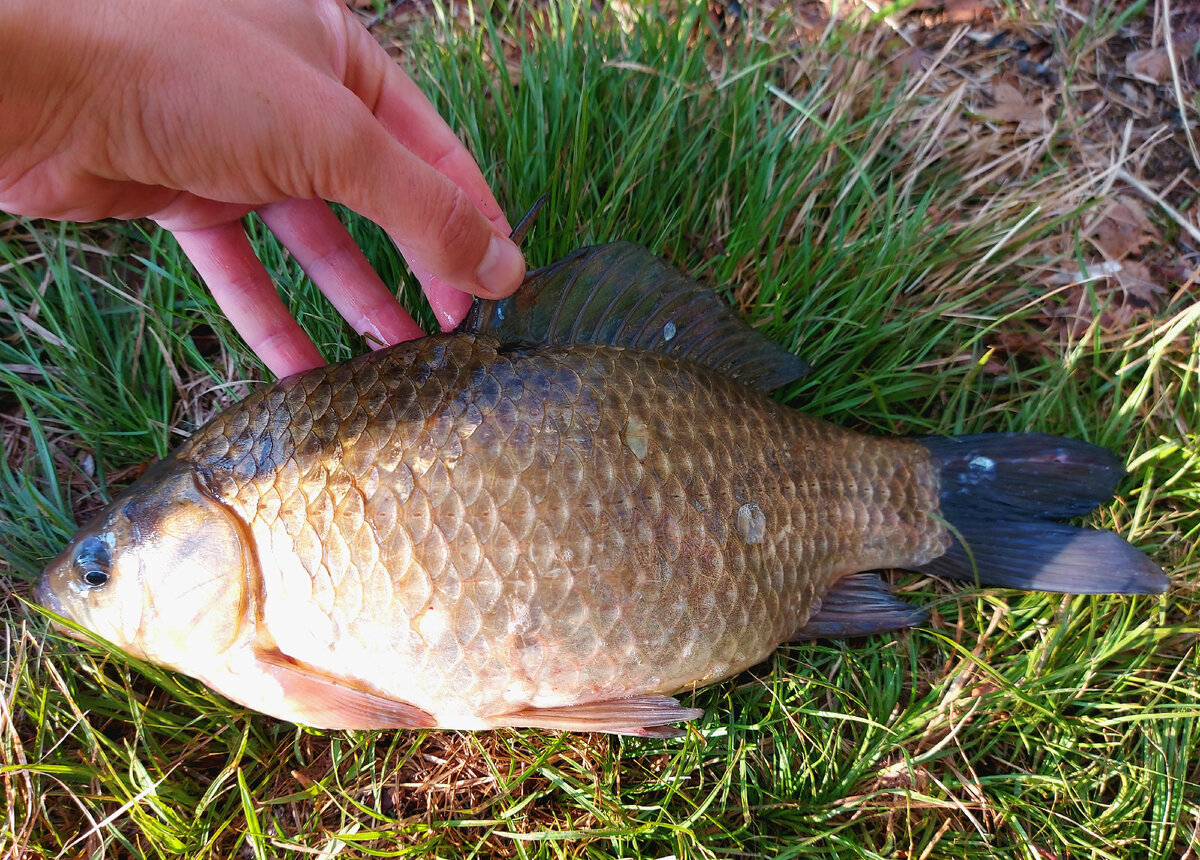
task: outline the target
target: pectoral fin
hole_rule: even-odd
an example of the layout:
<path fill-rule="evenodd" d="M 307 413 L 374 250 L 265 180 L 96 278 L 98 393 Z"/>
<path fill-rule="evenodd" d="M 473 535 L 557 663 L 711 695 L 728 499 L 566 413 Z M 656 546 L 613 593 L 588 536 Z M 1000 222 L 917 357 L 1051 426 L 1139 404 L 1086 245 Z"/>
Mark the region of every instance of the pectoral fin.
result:
<path fill-rule="evenodd" d="M 430 714 L 408 703 L 358 688 L 345 681 L 336 679 L 300 664 L 276 650 L 259 652 L 257 663 L 267 682 L 273 680 L 280 685 L 280 693 L 288 719 L 318 728 L 337 729 L 430 728 L 436 727 L 436 721 Z"/>
<path fill-rule="evenodd" d="M 548 708 L 530 708 L 496 717 L 494 727 L 533 727 L 577 732 L 592 731 L 640 737 L 668 738 L 682 735 L 684 731 L 669 724 L 697 719 L 704 713 L 701 709 L 685 708 L 674 698 L 660 695 L 646 695 L 628 698 Z"/>

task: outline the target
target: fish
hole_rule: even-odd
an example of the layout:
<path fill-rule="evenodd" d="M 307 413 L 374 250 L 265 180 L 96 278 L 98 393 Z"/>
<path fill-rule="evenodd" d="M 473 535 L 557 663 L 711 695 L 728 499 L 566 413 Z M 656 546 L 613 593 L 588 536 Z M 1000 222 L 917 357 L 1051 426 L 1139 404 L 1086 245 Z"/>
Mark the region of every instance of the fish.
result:
<path fill-rule="evenodd" d="M 442 728 L 468 730 L 523 727 L 670 738 L 703 713 L 678 697 L 758 665 L 783 643 L 815 638 L 853 638 L 920 626 L 929 613 L 894 596 L 877 571 L 896 567 L 981 585 L 1082 594 L 1159 594 L 1169 578 L 1149 557 L 1114 533 L 1068 525 L 1111 496 L 1125 472 L 1114 453 L 1078 440 L 1033 433 L 891 438 L 848 430 L 782 405 L 770 395 L 808 370 L 800 359 L 747 324 L 719 295 L 630 242 L 587 247 L 530 274 L 513 297 L 475 302 L 459 329 L 400 344 L 270 383 L 214 417 L 83 528 L 45 569 L 36 599 L 78 637 L 103 639 L 132 656 L 196 678 L 234 702 L 279 719 L 323 729 Z"/>

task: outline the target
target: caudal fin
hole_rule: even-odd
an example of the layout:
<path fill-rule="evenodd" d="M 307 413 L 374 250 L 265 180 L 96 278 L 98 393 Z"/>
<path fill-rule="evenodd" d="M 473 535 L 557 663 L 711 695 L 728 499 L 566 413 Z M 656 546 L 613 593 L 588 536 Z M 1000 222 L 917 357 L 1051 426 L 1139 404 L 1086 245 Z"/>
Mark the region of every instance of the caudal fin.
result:
<path fill-rule="evenodd" d="M 1074 527 L 1056 521 L 1085 514 L 1110 497 L 1124 473 L 1121 463 L 1108 450 L 1073 439 L 1037 434 L 990 434 L 950 438 L 930 437 L 921 439 L 941 470 L 941 513 L 956 539 L 946 554 L 918 568 L 936 575 L 984 584 L 1031 590 L 1083 594 L 1151 594 L 1165 592 L 1169 581 L 1159 566 L 1115 533 Z"/>

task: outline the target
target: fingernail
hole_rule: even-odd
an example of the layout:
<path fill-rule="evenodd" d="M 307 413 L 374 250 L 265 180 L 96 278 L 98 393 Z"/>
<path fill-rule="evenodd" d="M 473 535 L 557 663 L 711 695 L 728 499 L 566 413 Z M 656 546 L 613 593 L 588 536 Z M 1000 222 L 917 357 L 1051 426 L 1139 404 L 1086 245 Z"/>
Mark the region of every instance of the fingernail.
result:
<path fill-rule="evenodd" d="M 518 286 L 525 272 L 525 264 L 523 256 L 517 246 L 505 237 L 494 235 L 490 241 L 488 249 L 476 272 L 476 279 L 480 286 L 492 297 L 498 297 L 510 294 Z"/>

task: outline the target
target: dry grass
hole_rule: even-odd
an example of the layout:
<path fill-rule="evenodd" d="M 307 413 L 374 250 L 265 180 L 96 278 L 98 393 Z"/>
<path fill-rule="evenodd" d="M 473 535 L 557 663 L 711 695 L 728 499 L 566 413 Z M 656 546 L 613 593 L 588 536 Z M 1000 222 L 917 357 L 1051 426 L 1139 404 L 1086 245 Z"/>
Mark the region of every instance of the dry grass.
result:
<path fill-rule="evenodd" d="M 816 126 L 846 132 L 756 210 L 735 184 L 652 208 L 636 182 L 620 193 L 595 190 L 605 176 L 558 199 L 592 207 L 585 226 L 551 216 L 542 249 L 644 232 L 669 256 L 723 286 L 746 311 L 777 300 L 797 246 L 870 248 L 880 227 L 869 214 L 839 223 L 837 208 L 863 198 L 893 153 L 904 153 L 891 190 L 899 200 L 920 199 L 936 175 L 957 177 L 952 193 L 939 188 L 919 222 L 922 237 L 973 251 L 967 260 L 923 248 L 921 271 L 904 271 L 896 307 L 862 319 L 897 339 L 918 306 L 959 332 L 957 349 L 897 349 L 898 366 L 868 359 L 870 347 L 821 369 L 826 378 L 876 382 L 803 392 L 824 414 L 892 431 L 949 430 L 960 410 L 959 423 L 1004 427 L 1050 413 L 1047 424 L 1086 428 L 1119 444 L 1121 428 L 1135 427 L 1133 472 L 1145 481 L 1106 512 L 1106 524 L 1148 540 L 1174 575 L 1171 600 L 1159 606 L 981 595 L 910 577 L 899 582 L 919 602 L 934 601 L 933 633 L 850 650 L 836 646 L 793 649 L 700 701 L 718 718 L 678 746 L 544 733 L 312 733 L 237 712 L 194 685 L 44 642 L 21 622 L 5 628 L 7 665 L 0 703 L 0 776 L 10 850 L 37 856 L 120 854 L 213 856 L 385 852 L 459 856 L 749 856 L 865 852 L 904 857 L 1041 856 L 1092 845 L 1111 856 L 1140 856 L 1128 833 L 1160 840 L 1145 855 L 1180 856 L 1197 849 L 1196 833 L 1156 831 L 1157 815 L 1196 816 L 1200 809 L 1194 721 L 1183 693 L 1196 693 L 1195 600 L 1196 433 L 1178 399 L 1189 396 L 1198 311 L 1188 297 L 1197 271 L 1197 162 L 1181 116 L 1195 121 L 1199 12 L 1178 2 L 1114 23 L 1101 4 L 1010 5 L 979 0 L 902 4 L 882 15 L 871 4 L 843 3 L 834 21 L 823 3 L 798 1 L 785 10 L 767 2 L 709 3 L 706 20 L 721 38 L 695 37 L 709 74 L 695 100 L 715 99 L 741 75 L 735 51 L 747 41 L 770 46 L 771 123 L 801 132 Z M 172 428 L 193 426 L 244 392 L 251 370 L 209 307 L 185 312 L 193 364 L 180 363 L 177 345 L 155 342 L 169 407 L 160 436 L 103 472 L 112 486 L 131 481 Z M 80 520 L 97 507 L 96 441 L 68 421 L 43 423 L 45 449 L 15 388 L 0 390 L 0 427 L 10 472 L 29 471 L 44 451 Z M 61 251 L 80 281 L 138 282 L 146 270 L 113 268 L 111 256 L 128 252 L 129 235 L 98 230 L 73 246 L 9 220 L 0 232 L 26 266 Z M 1124 423 L 1061 414 L 1037 385 L 1087 375 L 1095 412 L 1129 413 Z M 504 34 L 491 79 L 519 82 L 529 40 L 554 17 L 545 10 Z M 403 45 L 433 6 L 403 2 L 383 11 L 376 32 Z M 1152 770 L 1163 781 L 1148 812 L 1106 818 Z M 570 180 L 552 163 L 542 177 L 502 175 L 496 185 L 516 209 L 546 177 Z M 926 407 L 903 411 L 903 377 L 949 378 L 909 396 Z M 1129 720 L 1174 709 L 1183 716 L 1138 736 Z M 611 2 L 601 26 L 632 31 L 633 9 Z M 838 305 L 831 301 L 806 330 L 806 350 L 830 343 L 817 338 Z M 26 581 L 0 577 L 10 619 L 22 613 L 10 591 L 27 594 Z M 212 826 L 176 846 L 192 813 Z M 1094 661 L 1076 675 L 1067 642 Z M 673 82 L 644 62 L 645 77 L 665 91 Z M 772 238 L 747 239 L 746 212 Z M 457 6 L 465 29 L 486 11 Z M 1129 358 L 1119 370 L 1102 359 L 1117 352 Z M 37 302 L 20 311 L 37 324 Z M 893 112 L 872 126 L 882 102 Z M 9 367 L 29 379 L 43 370 Z"/>

